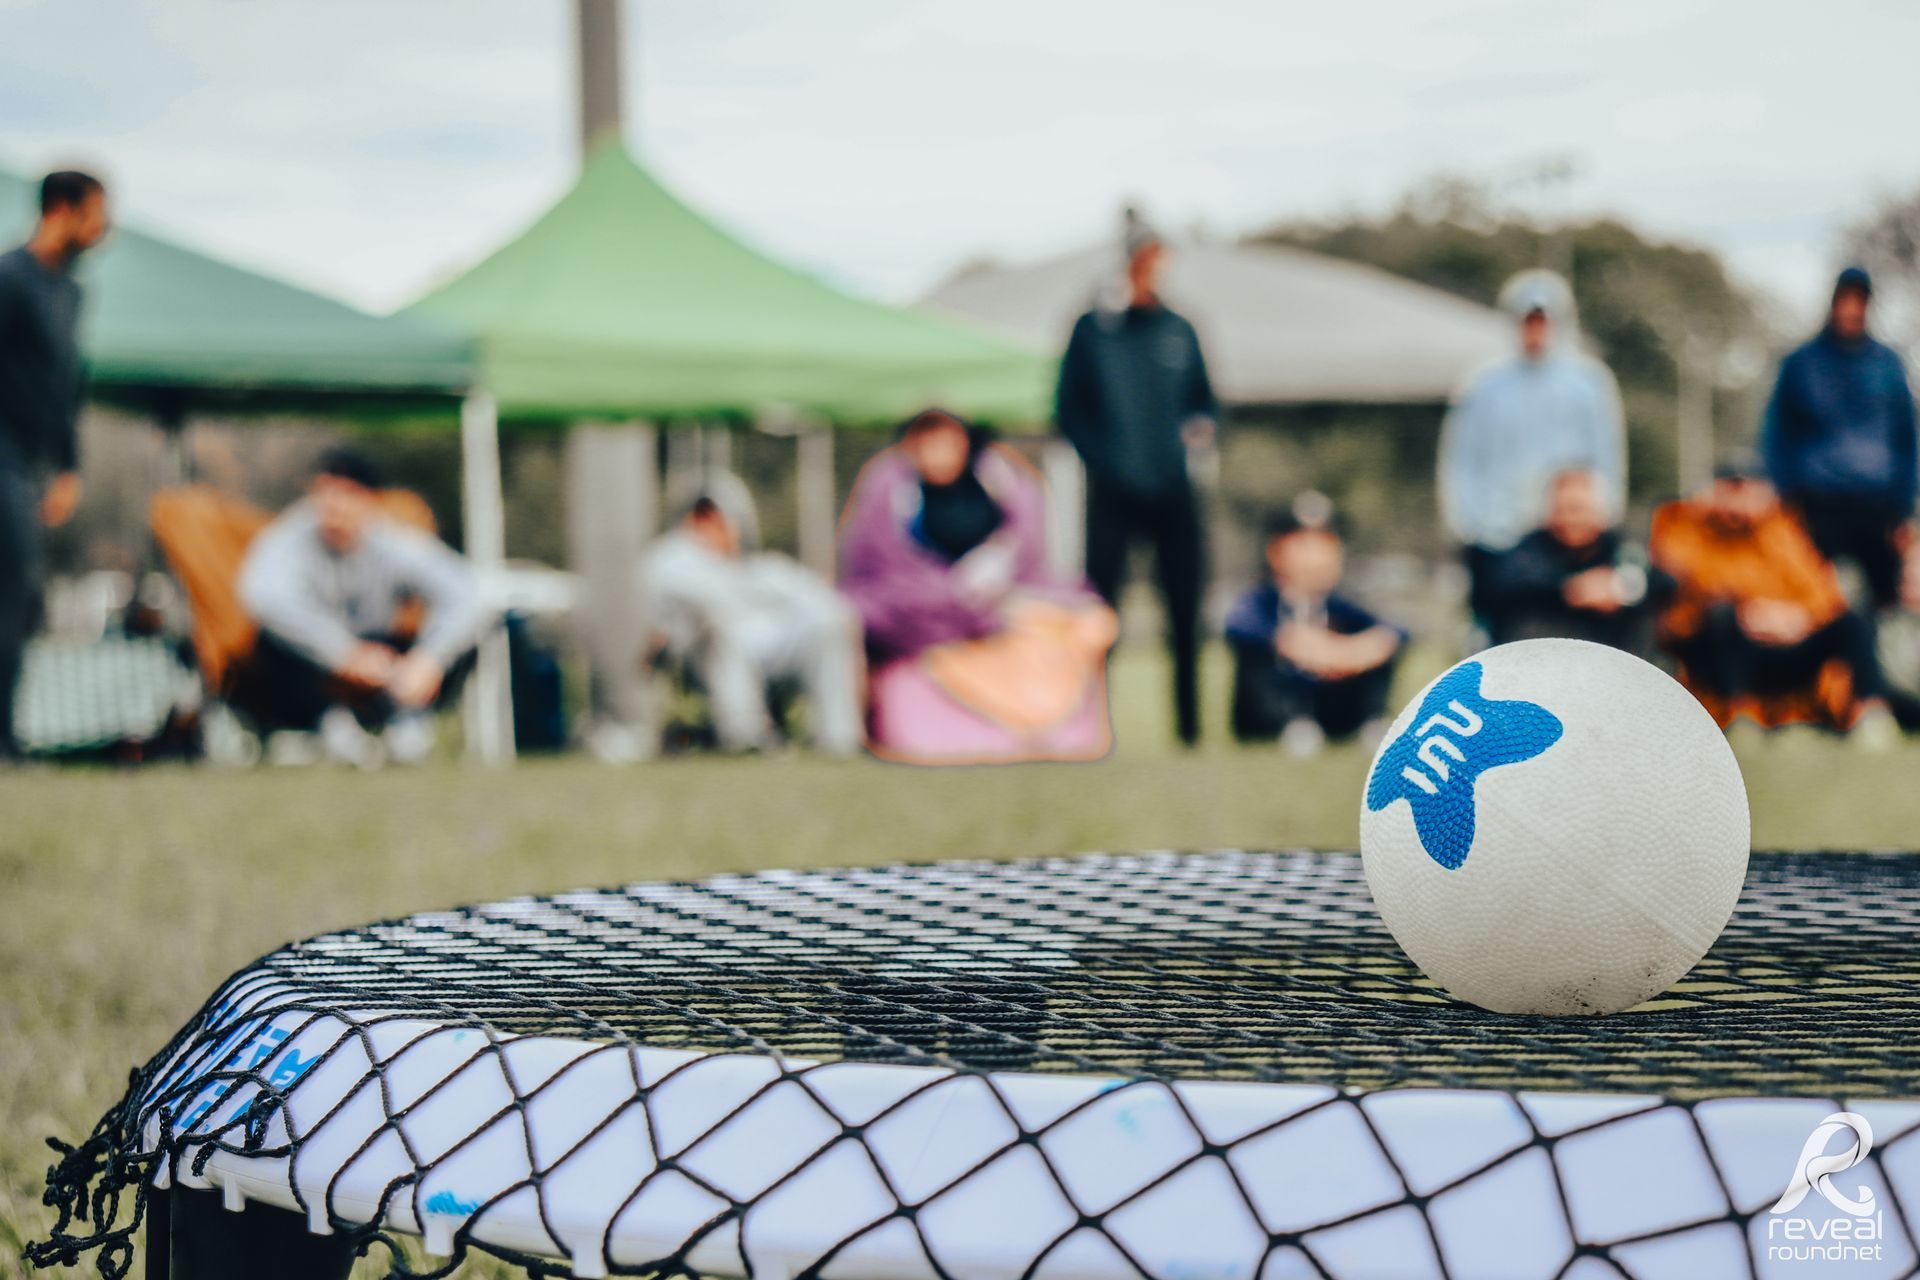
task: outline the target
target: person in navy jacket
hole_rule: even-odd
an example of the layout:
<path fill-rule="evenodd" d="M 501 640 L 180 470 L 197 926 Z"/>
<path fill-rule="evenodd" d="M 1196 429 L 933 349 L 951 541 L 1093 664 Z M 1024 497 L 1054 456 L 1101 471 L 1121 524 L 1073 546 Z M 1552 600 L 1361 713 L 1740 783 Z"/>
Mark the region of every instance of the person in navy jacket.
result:
<path fill-rule="evenodd" d="M 1337 592 L 1344 565 L 1344 546 L 1325 498 L 1311 493 L 1267 524 L 1264 554 L 1272 577 L 1239 599 L 1226 623 L 1226 637 L 1236 659 L 1231 728 L 1241 742 L 1279 741 L 1295 754 L 1312 754 L 1325 740 L 1372 735 L 1382 726 L 1395 661 L 1406 637 Z"/>
<path fill-rule="evenodd" d="M 1783 360 L 1761 433 L 1767 473 L 1785 502 L 1799 513 L 1817 547 L 1832 561 L 1852 560 L 1863 574 L 1875 608 L 1887 608 L 1898 596 L 1901 562 L 1898 531 L 1912 513 L 1920 472 L 1920 442 L 1916 441 L 1915 403 L 1900 356 L 1868 334 L 1867 321 L 1873 286 L 1866 270 L 1850 266 L 1837 278 L 1826 327 Z"/>

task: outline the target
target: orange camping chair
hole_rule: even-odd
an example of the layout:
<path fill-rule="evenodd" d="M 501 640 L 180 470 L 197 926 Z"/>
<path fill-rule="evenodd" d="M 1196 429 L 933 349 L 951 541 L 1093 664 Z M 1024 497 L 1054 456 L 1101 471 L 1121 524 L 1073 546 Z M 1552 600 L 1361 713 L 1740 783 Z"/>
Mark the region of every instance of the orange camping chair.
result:
<path fill-rule="evenodd" d="M 210 691 L 223 692 L 234 665 L 252 652 L 258 629 L 242 607 L 238 593 L 238 578 L 249 544 L 274 517 L 247 501 L 210 486 L 190 485 L 157 491 L 150 504 L 150 522 L 156 540 L 188 598 L 193 614 L 192 640 L 203 681 Z M 420 496 L 408 490 L 383 490 L 382 502 L 391 517 L 431 533 L 437 529 L 430 510 Z"/>

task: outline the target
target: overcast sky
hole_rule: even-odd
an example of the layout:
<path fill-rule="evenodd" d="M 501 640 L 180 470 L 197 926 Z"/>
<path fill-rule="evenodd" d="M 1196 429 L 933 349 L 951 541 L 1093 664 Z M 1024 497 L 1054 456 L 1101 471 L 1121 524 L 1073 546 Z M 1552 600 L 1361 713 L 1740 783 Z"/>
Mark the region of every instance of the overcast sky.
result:
<path fill-rule="evenodd" d="M 1655 234 L 1718 246 L 1742 275 L 1812 314 L 1835 260 L 1836 231 L 1881 193 L 1920 185 L 1920 4 L 1912 0 L 1388 0 L 1135 3 L 1128 0 L 629 0 L 629 132 L 643 158 L 686 199 L 755 245 L 852 289 L 909 299 L 968 257 L 1031 258 L 1111 235 L 1122 199 L 1137 196 L 1159 222 L 1231 233 L 1281 217 L 1384 207 L 1409 185 L 1441 170 L 1514 181 L 1553 155 L 1575 160 L 1576 177 L 1555 191 L 1512 190 L 1537 207 L 1621 212 Z M 571 3 L 531 0 L 0 0 L 0 164 L 31 170 L 77 158 L 113 178 L 123 218 L 380 309 L 403 303 L 512 235 L 564 189 L 575 169 Z"/>

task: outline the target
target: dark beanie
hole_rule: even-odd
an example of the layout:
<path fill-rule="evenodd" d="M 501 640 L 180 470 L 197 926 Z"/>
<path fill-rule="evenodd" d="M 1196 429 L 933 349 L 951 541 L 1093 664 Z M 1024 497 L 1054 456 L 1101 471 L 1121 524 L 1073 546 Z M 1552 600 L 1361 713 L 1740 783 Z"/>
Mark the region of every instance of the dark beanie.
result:
<path fill-rule="evenodd" d="M 1838 274 L 1834 289 L 1835 296 L 1847 290 L 1856 290 L 1865 295 L 1872 296 L 1872 285 L 1870 276 L 1866 269 L 1857 265 L 1847 267 Z"/>
<path fill-rule="evenodd" d="M 345 447 L 334 447 L 323 453 L 316 471 L 318 475 L 345 480 L 371 490 L 383 488 L 383 479 L 372 460 L 357 450 Z"/>

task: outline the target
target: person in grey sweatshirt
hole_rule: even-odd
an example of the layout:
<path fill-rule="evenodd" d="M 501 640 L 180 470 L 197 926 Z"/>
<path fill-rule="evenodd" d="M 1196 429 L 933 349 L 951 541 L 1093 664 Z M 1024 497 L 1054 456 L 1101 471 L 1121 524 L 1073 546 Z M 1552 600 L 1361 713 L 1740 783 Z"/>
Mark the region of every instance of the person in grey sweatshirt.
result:
<path fill-rule="evenodd" d="M 1554 476 L 1567 471 L 1587 471 L 1597 480 L 1606 520 L 1616 523 L 1625 511 L 1627 446 L 1623 411 L 1616 380 L 1608 368 L 1582 349 L 1572 291 L 1566 281 L 1552 272 L 1533 268 L 1510 278 L 1500 291 L 1500 306 L 1516 321 L 1517 351 L 1473 374 L 1449 410 L 1438 443 L 1438 491 L 1445 525 L 1462 549 L 1469 576 L 1469 610 L 1491 631 L 1499 604 L 1504 559 L 1543 519 Z"/>
<path fill-rule="evenodd" d="M 431 535 L 387 517 L 379 499 L 380 480 L 371 462 L 353 451 L 335 450 L 324 457 L 306 499 L 293 505 L 255 539 L 243 564 L 239 586 L 242 605 L 261 629 L 254 651 L 236 674 L 234 700 L 264 728 L 319 729 L 328 754 L 365 766 L 386 757 L 406 762 L 420 758 L 431 745 L 431 728 L 423 713 L 450 700 L 484 631 L 496 621 L 474 573 L 461 556 Z M 404 615 L 417 601 L 425 617 L 412 637 L 405 635 Z M 386 728 L 384 749 L 366 734 L 368 728 Z"/>

